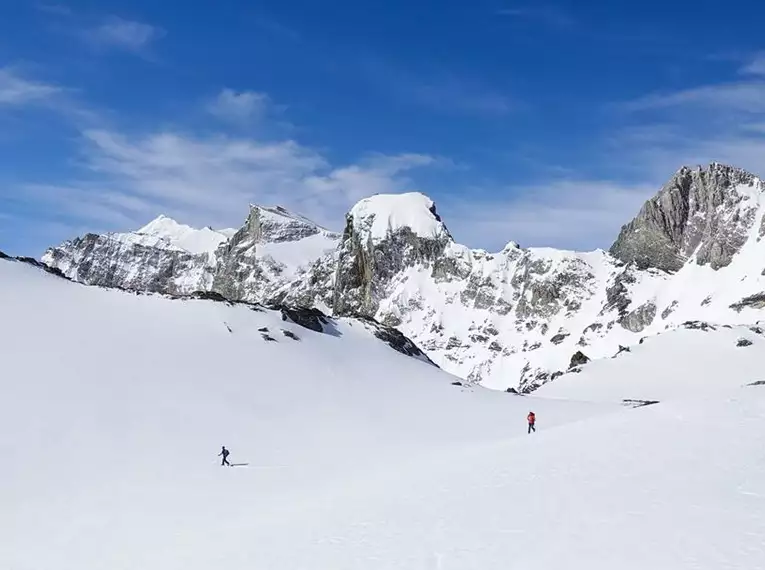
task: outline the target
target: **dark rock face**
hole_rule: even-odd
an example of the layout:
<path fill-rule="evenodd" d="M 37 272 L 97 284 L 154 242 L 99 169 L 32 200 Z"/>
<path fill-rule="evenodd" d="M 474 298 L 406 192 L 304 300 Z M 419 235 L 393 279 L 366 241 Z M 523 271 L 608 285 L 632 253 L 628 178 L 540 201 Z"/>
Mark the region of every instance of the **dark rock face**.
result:
<path fill-rule="evenodd" d="M 750 346 L 754 343 L 750 340 L 745 338 L 739 338 L 736 344 L 737 347 L 745 347 Z"/>
<path fill-rule="evenodd" d="M 619 345 L 619 347 L 617 353 L 611 358 L 615 358 L 621 354 L 627 352 L 631 352 L 631 349 L 628 347 L 624 347 L 626 346 Z"/>
<path fill-rule="evenodd" d="M 625 315 L 619 320 L 619 324 L 624 328 L 632 332 L 637 333 L 642 331 L 652 323 L 656 315 L 656 305 L 652 302 L 647 302 L 631 312 Z"/>
<path fill-rule="evenodd" d="M 743 298 L 738 302 L 730 305 L 730 308 L 740 313 L 744 308 L 759 309 L 765 308 L 765 293 L 759 293 Z"/>
<path fill-rule="evenodd" d="M 606 302 L 599 315 L 603 315 L 615 309 L 620 317 L 624 317 L 631 302 L 628 290 L 627 285 L 634 283 L 636 279 L 631 270 L 627 269 L 622 272 L 615 278 L 613 283 L 606 291 Z"/>
<path fill-rule="evenodd" d="M 559 333 L 550 338 L 550 342 L 553 344 L 557 345 L 563 342 L 563 341 L 570 335 L 566 333 Z"/>
<path fill-rule="evenodd" d="M 521 372 L 521 381 L 519 385 L 520 393 L 523 394 L 529 394 L 541 386 L 556 379 L 564 373 L 560 371 L 552 372 L 540 369 L 532 370 L 530 364 L 527 364 Z"/>
<path fill-rule="evenodd" d="M 684 328 L 692 330 L 701 330 L 703 331 L 716 330 L 715 326 L 705 322 L 699 321 L 687 321 L 680 325 Z"/>
<path fill-rule="evenodd" d="M 583 365 L 589 362 L 590 358 L 586 356 L 583 352 L 577 351 L 572 357 L 569 366 L 569 370 Z"/>
<path fill-rule="evenodd" d="M 677 271 L 695 251 L 698 265 L 709 265 L 714 269 L 727 266 L 744 243 L 755 218 L 756 205 L 741 204 L 745 197 L 733 189 L 738 186 L 752 186 L 758 183 L 753 175 L 737 168 L 714 163 L 706 168 L 681 168 L 656 196 L 646 202 L 635 219 L 623 227 L 620 234 L 610 250 L 612 255 L 627 263 L 633 263 L 640 269 L 654 268 L 670 272 Z"/>
<path fill-rule="evenodd" d="M 233 304 L 233 302 L 224 296 L 220 293 L 213 291 L 197 291 L 190 293 L 187 297 L 195 299 L 207 300 L 224 303 Z"/>
<path fill-rule="evenodd" d="M 282 332 L 284 336 L 293 339 L 291 340 L 299 341 L 300 339 L 297 335 L 290 331 L 282 329 Z"/>
<path fill-rule="evenodd" d="M 756 381 L 749 384 L 747 385 L 750 386 L 756 386 L 765 385 L 765 381 L 763 380 L 759 380 L 761 381 Z"/>
<path fill-rule="evenodd" d="M 329 322 L 328 317 L 318 309 L 299 308 L 287 307 L 282 306 L 277 308 L 281 311 L 283 321 L 292 322 L 310 330 L 321 333 Z"/>
<path fill-rule="evenodd" d="M 384 342 L 397 351 L 408 356 L 418 358 L 434 366 L 437 366 L 430 359 L 417 345 L 395 328 L 383 325 L 372 318 L 363 316 L 357 316 L 356 318 L 365 324 L 373 333 L 376 337 Z"/>
<path fill-rule="evenodd" d="M 666 320 L 675 309 L 677 307 L 678 303 L 677 301 L 672 301 L 672 303 L 662 311 L 661 316 L 662 320 Z"/>

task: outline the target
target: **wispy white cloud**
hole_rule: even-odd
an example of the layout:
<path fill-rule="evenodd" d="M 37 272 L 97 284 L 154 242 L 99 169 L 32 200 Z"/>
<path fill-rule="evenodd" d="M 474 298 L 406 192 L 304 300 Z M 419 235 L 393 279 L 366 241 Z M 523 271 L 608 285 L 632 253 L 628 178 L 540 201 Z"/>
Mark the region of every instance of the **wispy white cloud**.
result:
<path fill-rule="evenodd" d="M 765 52 L 760 52 L 749 58 L 748 59 L 744 66 L 740 69 L 740 73 L 748 75 L 765 76 Z"/>
<path fill-rule="evenodd" d="M 163 37 L 166 33 L 163 29 L 141 22 L 128 20 L 117 17 L 112 17 L 94 28 L 89 29 L 84 32 L 84 37 L 96 47 L 122 50 L 137 53 L 141 53 L 155 41 Z"/>
<path fill-rule="evenodd" d="M 326 225 L 337 227 L 342 223 L 342 214 L 358 199 L 377 192 L 399 192 L 412 188 L 406 173 L 414 168 L 433 164 L 437 159 L 419 154 L 387 155 L 371 155 L 354 164 L 334 167 L 320 154 L 293 141 L 265 142 L 249 138 L 234 138 L 219 136 L 204 138 L 170 132 L 160 132 L 135 138 L 107 130 L 90 130 L 83 133 L 82 163 L 85 170 L 81 179 L 60 185 L 29 185 L 23 190 L 30 199 L 43 202 L 83 224 L 88 224 L 97 229 L 124 229 L 141 225 L 160 212 L 175 216 L 188 224 L 225 226 L 236 225 L 245 216 L 248 203 L 280 204 L 309 216 Z"/>
<path fill-rule="evenodd" d="M 8 105 L 21 106 L 40 102 L 48 100 L 63 91 L 61 87 L 53 84 L 29 79 L 24 77 L 12 68 L 0 68 L 0 105 Z"/>
<path fill-rule="evenodd" d="M 546 246 L 580 250 L 608 248 L 615 239 L 622 225 L 634 217 L 643 203 L 657 191 L 658 187 L 643 183 L 629 184 L 604 180 L 554 179 L 547 183 L 496 189 L 492 193 L 477 192 L 468 199 L 447 199 L 438 206 L 455 238 L 464 243 L 478 244 L 491 250 L 499 250 L 511 240 L 523 246 Z"/>
<path fill-rule="evenodd" d="M 617 106 L 618 110 L 626 112 L 628 119 L 634 113 L 648 112 L 652 122 L 645 122 L 643 113 L 637 116 L 641 123 L 628 125 L 612 137 L 611 145 L 614 156 L 629 156 L 632 167 L 640 170 L 643 176 L 660 170 L 665 176 L 683 165 L 697 165 L 717 161 L 742 167 L 759 174 L 765 173 L 765 78 L 754 77 L 744 80 L 704 85 L 678 91 L 647 95 Z M 749 58 L 747 74 L 755 75 L 756 67 L 762 59 Z M 730 63 L 740 63 L 740 58 Z"/>
<path fill-rule="evenodd" d="M 671 92 L 649 94 L 630 101 L 618 104 L 617 108 L 629 112 L 663 109 L 698 107 L 716 108 L 726 111 L 765 112 L 765 81 L 757 80 L 707 85 Z"/>
<path fill-rule="evenodd" d="M 264 93 L 249 91 L 243 91 L 239 92 L 226 88 L 219 93 L 216 98 L 208 103 L 207 108 L 209 113 L 223 120 L 241 124 L 250 122 L 262 118 L 273 105 L 269 96 Z"/>

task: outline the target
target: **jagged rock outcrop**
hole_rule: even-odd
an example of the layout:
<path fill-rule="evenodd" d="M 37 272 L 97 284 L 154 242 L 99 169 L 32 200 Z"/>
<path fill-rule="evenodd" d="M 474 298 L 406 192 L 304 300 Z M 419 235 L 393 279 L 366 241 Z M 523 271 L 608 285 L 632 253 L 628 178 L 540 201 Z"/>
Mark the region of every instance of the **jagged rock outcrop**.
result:
<path fill-rule="evenodd" d="M 656 306 L 653 301 L 649 301 L 623 316 L 619 321 L 622 327 L 632 332 L 637 333 L 641 332 L 652 323 L 656 315 Z"/>
<path fill-rule="evenodd" d="M 590 362 L 590 358 L 586 356 L 583 352 L 579 351 L 572 355 L 568 368 L 570 370 L 578 367 Z"/>
<path fill-rule="evenodd" d="M 318 332 L 324 332 L 325 327 L 330 324 L 327 316 L 319 310 L 314 308 L 298 308 L 281 306 L 278 307 L 281 312 L 283 320 L 295 323 L 305 328 Z"/>
<path fill-rule="evenodd" d="M 756 294 L 748 296 L 735 303 L 731 304 L 729 307 L 737 312 L 741 312 L 744 308 L 761 309 L 765 308 L 765 293 L 756 293 Z"/>
<path fill-rule="evenodd" d="M 759 204 L 747 199 L 763 191 L 762 182 L 752 174 L 740 169 L 712 162 L 707 168 L 681 168 L 655 197 L 645 203 L 636 218 L 624 227 L 610 251 L 619 260 L 635 263 L 640 269 L 655 268 L 667 271 L 678 271 L 693 254 L 699 266 L 709 264 L 714 270 L 727 266 L 745 243 L 750 230 L 755 223 Z"/>
<path fill-rule="evenodd" d="M 333 298 L 333 309 L 338 314 L 376 314 L 381 300 L 389 296 L 395 280 L 407 269 L 415 266 L 428 268 L 433 276 L 436 272 L 442 280 L 457 270 L 452 264 L 441 262 L 436 269 L 437 262 L 443 259 L 446 248 L 454 241 L 437 213 L 433 202 L 422 194 L 412 193 L 394 197 L 375 197 L 360 201 L 346 216 L 346 225 L 337 256 L 337 265 Z M 413 220 L 415 224 L 406 223 Z"/>

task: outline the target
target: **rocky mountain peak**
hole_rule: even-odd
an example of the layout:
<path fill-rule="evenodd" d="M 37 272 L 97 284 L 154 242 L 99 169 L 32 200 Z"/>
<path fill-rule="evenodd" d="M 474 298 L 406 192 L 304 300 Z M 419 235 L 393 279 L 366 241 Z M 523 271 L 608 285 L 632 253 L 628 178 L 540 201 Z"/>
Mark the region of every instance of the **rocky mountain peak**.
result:
<path fill-rule="evenodd" d="M 313 235 L 322 234 L 337 237 L 339 236 L 300 214 L 295 214 L 280 206 L 270 207 L 252 204 L 246 221 L 242 228 L 234 235 L 229 246 L 234 247 L 239 245 L 244 241 L 266 243 L 266 242 L 275 243 L 290 241 L 296 241 Z"/>
<path fill-rule="evenodd" d="M 339 314 L 357 314 L 374 315 L 378 310 L 380 300 L 386 297 L 400 275 L 407 268 L 417 266 L 429 267 L 435 270 L 446 248 L 453 240 L 430 198 L 418 192 L 401 194 L 379 194 L 358 202 L 346 216 L 346 226 L 338 251 L 333 304 L 334 311 Z"/>
<path fill-rule="evenodd" d="M 705 167 L 684 167 L 677 171 L 655 196 L 646 202 L 635 219 L 623 227 L 616 241 L 610 249 L 611 254 L 622 261 L 636 264 L 640 269 L 655 268 L 670 272 L 678 271 L 692 256 L 699 265 L 710 265 L 714 270 L 727 266 L 745 243 L 752 227 L 761 216 L 760 205 L 763 200 L 763 185 L 759 178 L 739 168 L 714 162 Z"/>

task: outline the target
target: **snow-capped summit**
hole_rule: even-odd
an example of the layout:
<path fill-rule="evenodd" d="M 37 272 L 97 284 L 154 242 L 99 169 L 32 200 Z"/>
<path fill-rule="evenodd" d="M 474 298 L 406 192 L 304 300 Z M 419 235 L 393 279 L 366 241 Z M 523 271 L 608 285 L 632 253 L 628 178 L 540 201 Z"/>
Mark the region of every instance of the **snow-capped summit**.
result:
<path fill-rule="evenodd" d="M 233 235 L 237 231 L 232 229 L 214 230 L 209 227 L 198 229 L 179 223 L 173 219 L 164 215 L 160 215 L 146 225 L 134 232 L 119 234 L 112 234 L 115 238 L 126 242 L 139 244 L 151 247 L 177 248 L 193 254 L 213 253 L 219 245 Z"/>
<path fill-rule="evenodd" d="M 401 229 L 409 229 L 414 235 L 424 238 L 437 239 L 449 235 L 448 230 L 437 213 L 435 204 L 430 198 L 419 192 L 411 192 L 400 194 L 379 194 L 359 201 L 350 211 L 348 215 L 349 222 L 353 224 L 356 232 L 364 238 L 369 238 L 375 241 L 381 240 Z"/>

